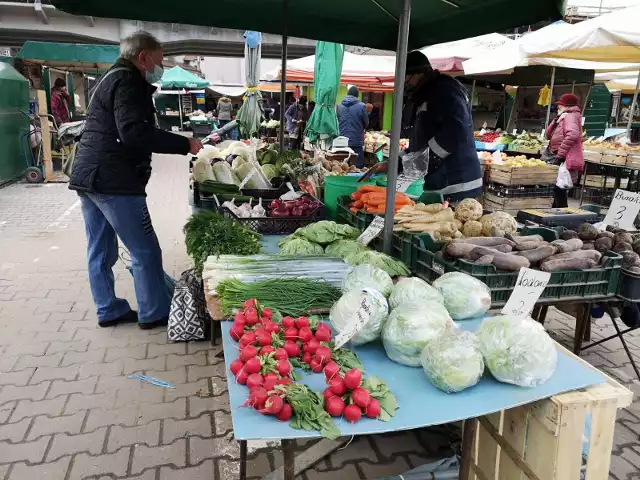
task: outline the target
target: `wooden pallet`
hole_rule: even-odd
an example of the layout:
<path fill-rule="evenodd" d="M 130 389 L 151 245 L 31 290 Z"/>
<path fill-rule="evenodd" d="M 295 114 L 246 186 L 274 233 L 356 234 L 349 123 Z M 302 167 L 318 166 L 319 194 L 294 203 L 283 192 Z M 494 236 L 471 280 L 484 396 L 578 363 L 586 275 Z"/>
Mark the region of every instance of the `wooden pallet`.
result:
<path fill-rule="evenodd" d="M 532 185 L 555 184 L 557 179 L 558 167 L 552 165 L 541 167 L 509 167 L 501 165 L 492 165 L 489 174 L 489 180 L 504 185 Z"/>
<path fill-rule="evenodd" d="M 585 179 L 585 186 L 600 188 L 615 188 L 616 177 L 606 177 L 606 187 L 605 184 L 605 176 L 597 175 L 587 175 Z M 619 188 L 627 188 L 629 180 L 628 178 L 621 178 Z"/>
<path fill-rule="evenodd" d="M 585 161 L 590 161 L 594 163 L 601 163 L 603 155 L 602 152 L 584 149 L 583 153 Z"/>
<path fill-rule="evenodd" d="M 627 158 L 626 166 L 629 168 L 636 169 L 640 169 L 640 155 L 636 154 L 630 154 Z"/>
<path fill-rule="evenodd" d="M 625 166 L 627 162 L 627 154 L 622 154 L 603 153 L 601 163 L 604 164 L 616 165 L 621 166 Z"/>
<path fill-rule="evenodd" d="M 472 448 L 471 470 L 469 480 L 503 479 L 507 480 L 525 478 L 532 480 L 579 480 L 582 466 L 582 437 L 585 430 L 586 414 L 591 413 L 591 423 L 589 455 L 586 464 L 586 478 L 590 480 L 608 480 L 609 470 L 617 410 L 628 406 L 632 403 L 633 393 L 611 378 L 606 383 L 558 395 L 551 398 L 481 417 Z M 594 367 L 575 357 L 590 368 Z M 558 345 L 558 349 L 568 351 Z"/>
<path fill-rule="evenodd" d="M 518 197 L 510 198 L 500 197 L 490 193 L 485 193 L 484 198 L 483 206 L 486 210 L 497 211 L 505 211 L 505 212 L 515 216 L 518 211 L 526 209 L 551 208 L 553 202 L 553 198 L 548 197 Z"/>

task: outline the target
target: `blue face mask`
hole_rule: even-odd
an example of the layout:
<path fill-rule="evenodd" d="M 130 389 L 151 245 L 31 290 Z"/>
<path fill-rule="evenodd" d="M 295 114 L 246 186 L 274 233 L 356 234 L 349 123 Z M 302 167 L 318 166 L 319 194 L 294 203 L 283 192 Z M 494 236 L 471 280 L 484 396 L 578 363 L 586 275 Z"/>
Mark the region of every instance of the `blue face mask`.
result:
<path fill-rule="evenodd" d="M 145 79 L 146 79 L 148 83 L 153 84 L 159 82 L 162 78 L 164 71 L 163 67 L 158 65 L 154 65 L 154 70 L 152 71 L 146 71 L 145 74 Z"/>

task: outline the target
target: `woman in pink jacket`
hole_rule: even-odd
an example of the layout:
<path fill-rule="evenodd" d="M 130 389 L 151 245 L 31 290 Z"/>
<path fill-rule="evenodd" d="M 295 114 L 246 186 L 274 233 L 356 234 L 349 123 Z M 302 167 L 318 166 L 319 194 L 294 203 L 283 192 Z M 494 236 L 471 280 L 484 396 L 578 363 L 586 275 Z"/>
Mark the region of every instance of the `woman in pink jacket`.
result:
<path fill-rule="evenodd" d="M 584 159 L 582 145 L 582 116 L 578 97 L 573 94 L 563 94 L 556 103 L 558 107 L 558 115 L 551 123 L 546 131 L 546 137 L 549 141 L 548 150 L 556 158 L 554 162 L 559 165 L 564 163 L 571 174 L 572 180 L 575 186 L 578 180 L 578 174 L 584 169 Z M 553 208 L 568 207 L 568 190 L 555 186 Z"/>

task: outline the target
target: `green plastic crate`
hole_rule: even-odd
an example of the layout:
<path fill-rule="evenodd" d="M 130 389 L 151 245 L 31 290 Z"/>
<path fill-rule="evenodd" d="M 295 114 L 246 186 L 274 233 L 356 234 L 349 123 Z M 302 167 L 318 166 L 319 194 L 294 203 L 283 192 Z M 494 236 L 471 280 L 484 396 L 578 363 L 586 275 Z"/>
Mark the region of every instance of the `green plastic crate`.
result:
<path fill-rule="evenodd" d="M 370 214 L 359 211 L 356 215 L 349 210 L 348 204 L 352 201 L 350 196 L 342 196 L 337 199 L 336 221 L 339 223 L 345 223 L 357 228 L 362 231 L 366 229 L 376 216 L 375 214 Z"/>

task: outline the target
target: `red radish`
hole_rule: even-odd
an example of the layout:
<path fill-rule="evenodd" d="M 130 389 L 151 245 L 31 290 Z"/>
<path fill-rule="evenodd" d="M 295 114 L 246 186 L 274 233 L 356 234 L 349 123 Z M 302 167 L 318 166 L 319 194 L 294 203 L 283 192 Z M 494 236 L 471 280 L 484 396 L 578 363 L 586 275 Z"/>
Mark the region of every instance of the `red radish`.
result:
<path fill-rule="evenodd" d="M 324 390 L 323 394 L 325 402 L 327 402 L 325 401 L 336 395 L 330 390 L 332 389 L 328 388 Z"/>
<path fill-rule="evenodd" d="M 344 395 L 347 390 L 344 380 L 338 376 L 332 378 L 329 383 L 329 387 L 334 394 L 338 396 Z"/>
<path fill-rule="evenodd" d="M 293 327 L 289 327 L 291 328 L 287 328 L 284 332 L 284 336 L 285 340 L 297 341 L 298 337 L 298 330 Z"/>
<path fill-rule="evenodd" d="M 274 388 L 276 384 L 277 386 L 278 379 L 274 373 L 274 377 L 266 378 L 265 376 L 263 387 L 268 391 L 272 391 Z"/>
<path fill-rule="evenodd" d="M 234 376 L 244 367 L 244 363 L 240 360 L 239 359 L 232 362 L 231 362 L 230 366 L 230 370 Z"/>
<path fill-rule="evenodd" d="M 267 392 L 264 388 L 260 387 L 255 388 L 250 390 L 249 394 L 249 398 L 245 404 L 253 407 L 257 409 L 260 409 L 264 407 L 264 404 L 268 397 Z"/>
<path fill-rule="evenodd" d="M 313 338 L 307 343 L 308 349 L 308 351 L 313 354 L 315 354 L 318 347 L 320 347 L 320 343 L 315 339 Z"/>
<path fill-rule="evenodd" d="M 235 325 L 233 325 L 230 330 L 230 335 L 233 340 L 238 341 L 239 341 L 242 336 L 244 333 L 244 329 Z"/>
<path fill-rule="evenodd" d="M 279 395 L 273 394 L 268 397 L 265 403 L 264 408 L 261 412 L 267 414 L 271 415 L 275 415 L 279 413 L 283 407 L 284 403 L 282 399 Z"/>
<path fill-rule="evenodd" d="M 251 307 L 255 308 L 257 305 L 257 300 L 255 299 L 250 299 L 242 303 L 242 307 L 246 309 Z"/>
<path fill-rule="evenodd" d="M 277 348 L 279 349 L 275 349 L 275 353 L 274 358 L 277 360 L 286 360 L 290 357 L 289 356 L 287 352 L 284 348 Z"/>
<path fill-rule="evenodd" d="M 247 346 L 243 348 L 240 352 L 240 360 L 246 363 L 249 359 L 256 357 L 257 353 L 257 348 L 252 345 L 247 345 Z"/>
<path fill-rule="evenodd" d="M 289 376 L 291 372 L 291 366 L 288 360 L 279 360 L 276 364 L 276 369 L 279 374 L 283 377 Z"/>
<path fill-rule="evenodd" d="M 280 326 L 273 322 L 269 321 L 267 324 L 266 329 L 269 333 L 278 333 L 280 330 Z"/>
<path fill-rule="evenodd" d="M 287 377 L 286 378 L 282 378 L 277 381 L 277 385 L 290 385 L 294 383 L 292 379 Z"/>
<path fill-rule="evenodd" d="M 305 352 L 302 357 L 302 362 L 309 364 L 311 361 L 313 357 L 311 353 L 307 352 Z"/>
<path fill-rule="evenodd" d="M 348 370 L 344 376 L 344 382 L 346 386 L 349 390 L 353 390 L 357 388 L 361 385 L 362 379 L 362 375 L 360 371 L 356 369 Z"/>
<path fill-rule="evenodd" d="M 250 359 L 245 363 L 244 367 L 249 375 L 251 374 L 255 374 L 259 373 L 261 366 L 260 360 L 256 357 L 254 357 Z"/>
<path fill-rule="evenodd" d="M 240 339 L 240 343 L 243 347 L 244 346 L 255 343 L 256 337 L 255 333 L 251 332 L 245 332 Z"/>
<path fill-rule="evenodd" d="M 331 328 L 325 323 L 323 322 L 319 322 L 317 325 L 316 329 L 319 330 L 325 330 L 331 332 Z"/>
<path fill-rule="evenodd" d="M 284 347 L 283 347 L 286 352 L 288 356 L 294 358 L 299 356 L 300 352 L 300 348 L 295 342 L 287 340 L 284 344 Z"/>
<path fill-rule="evenodd" d="M 273 346 L 269 345 L 266 345 L 260 349 L 260 354 L 262 355 L 272 353 L 276 351 L 276 350 Z"/>
<path fill-rule="evenodd" d="M 276 382 L 279 378 L 277 374 L 273 372 L 268 372 L 264 377 L 265 381 L 272 379 L 276 380 Z"/>
<path fill-rule="evenodd" d="M 323 370 L 323 366 L 320 360 L 315 357 L 313 357 L 310 362 L 309 364 L 313 373 L 321 373 Z"/>
<path fill-rule="evenodd" d="M 359 387 L 353 390 L 352 395 L 353 402 L 357 405 L 362 408 L 366 408 L 369 404 L 371 402 L 371 398 L 369 392 L 363 388 Z"/>
<path fill-rule="evenodd" d="M 262 311 L 262 316 L 266 318 L 271 319 L 273 315 L 272 310 L 268 308 L 263 308 Z"/>
<path fill-rule="evenodd" d="M 329 342 L 331 339 L 331 333 L 329 330 L 323 329 L 318 329 L 315 334 L 315 339 L 320 342 Z"/>
<path fill-rule="evenodd" d="M 246 322 L 246 318 L 244 314 L 244 312 L 237 312 L 234 318 L 234 323 L 243 324 L 247 323 Z"/>
<path fill-rule="evenodd" d="M 378 400 L 374 398 L 371 398 L 370 402 L 367 406 L 365 410 L 365 413 L 367 417 L 372 418 L 378 418 L 381 412 L 381 408 L 380 404 Z"/>
<path fill-rule="evenodd" d="M 280 411 L 276 416 L 277 419 L 281 421 L 289 421 L 293 414 L 293 410 L 290 404 L 286 403 L 284 403 Z"/>
<path fill-rule="evenodd" d="M 271 345 L 272 338 L 270 333 L 269 333 L 265 331 L 261 331 L 260 333 L 256 335 L 257 341 L 261 346 L 266 346 Z"/>
<path fill-rule="evenodd" d="M 331 350 L 327 347 L 323 346 L 319 346 L 315 352 L 315 356 L 323 365 L 327 363 L 331 360 Z"/>
<path fill-rule="evenodd" d="M 246 325 L 247 324 L 243 322 L 239 322 L 234 320 L 232 324 L 232 328 L 236 329 L 238 331 L 242 330 L 244 333 L 244 329 Z"/>
<path fill-rule="evenodd" d="M 341 398 L 337 396 L 333 396 L 325 400 L 325 411 L 333 417 L 338 417 L 342 415 L 346 412 L 345 402 Z"/>
<path fill-rule="evenodd" d="M 284 329 L 293 328 L 291 327 L 295 328 L 295 319 L 289 316 L 286 316 L 285 318 L 284 316 L 281 322 Z"/>
<path fill-rule="evenodd" d="M 340 369 L 337 363 L 333 362 L 334 361 L 329 361 L 324 368 L 324 371 L 325 377 L 328 383 L 332 378 L 340 374 L 339 373 Z"/>
<path fill-rule="evenodd" d="M 246 371 L 246 369 L 242 369 L 236 376 L 236 382 L 242 385 L 246 385 L 248 378 L 248 374 Z"/>
<path fill-rule="evenodd" d="M 343 414 L 345 419 L 350 422 L 354 423 L 360 419 L 362 414 L 361 408 L 354 404 L 350 404 L 345 407 Z"/>
<path fill-rule="evenodd" d="M 257 373 L 254 373 L 249 375 L 247 381 L 247 385 L 250 390 L 257 387 L 262 387 L 264 383 L 264 379 L 261 375 Z"/>
<path fill-rule="evenodd" d="M 300 340 L 304 343 L 308 342 L 313 338 L 313 334 L 310 328 L 308 327 L 303 327 L 299 329 L 298 336 Z"/>
<path fill-rule="evenodd" d="M 256 308 L 251 307 L 246 309 L 244 313 L 246 320 L 247 324 L 251 326 L 256 324 L 260 321 L 259 320 Z"/>
<path fill-rule="evenodd" d="M 296 326 L 299 330 L 300 329 L 304 327 L 309 327 L 310 323 L 308 318 L 306 317 L 299 317 L 296 321 Z"/>

